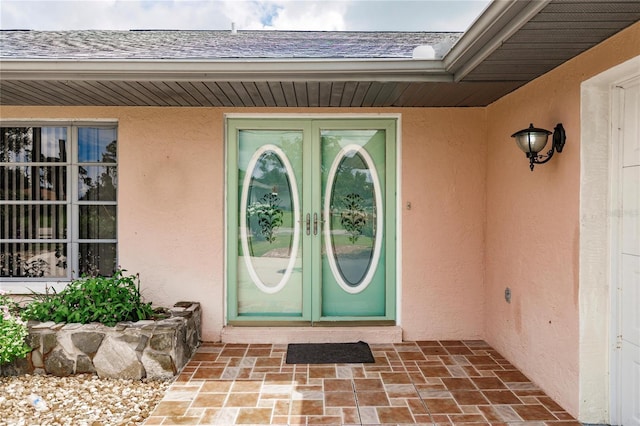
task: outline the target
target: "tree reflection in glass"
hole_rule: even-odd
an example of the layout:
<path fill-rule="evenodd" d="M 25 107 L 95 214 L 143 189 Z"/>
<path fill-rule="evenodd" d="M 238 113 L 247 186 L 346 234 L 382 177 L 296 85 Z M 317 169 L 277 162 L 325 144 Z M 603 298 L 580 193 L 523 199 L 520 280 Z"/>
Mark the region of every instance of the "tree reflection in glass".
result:
<path fill-rule="evenodd" d="M 115 128 L 84 127 L 78 129 L 79 144 L 78 149 L 78 159 L 80 163 L 78 167 L 78 200 L 82 202 L 97 202 L 96 204 L 88 203 L 82 203 L 79 207 L 79 238 L 83 241 L 79 246 L 78 258 L 80 274 L 95 276 L 112 274 L 117 266 L 117 246 L 115 242 L 117 235 L 117 207 L 115 203 L 117 199 L 117 144 Z M 102 240 L 92 242 L 86 240 Z"/>
<path fill-rule="evenodd" d="M 261 255 L 267 250 L 274 249 L 273 245 L 279 236 L 278 229 L 283 226 L 289 229 L 293 228 L 292 202 L 290 184 L 286 168 L 276 153 L 272 151 L 267 151 L 260 156 L 252 173 L 247 208 L 247 226 L 250 231 L 252 242 L 251 247 L 252 255 Z M 292 235 L 288 239 L 277 246 L 287 246 L 286 258 L 290 256 L 291 241 Z M 258 241 L 266 241 L 271 247 L 260 245 Z M 263 246 L 262 251 L 259 247 L 256 254 L 256 247 Z"/>

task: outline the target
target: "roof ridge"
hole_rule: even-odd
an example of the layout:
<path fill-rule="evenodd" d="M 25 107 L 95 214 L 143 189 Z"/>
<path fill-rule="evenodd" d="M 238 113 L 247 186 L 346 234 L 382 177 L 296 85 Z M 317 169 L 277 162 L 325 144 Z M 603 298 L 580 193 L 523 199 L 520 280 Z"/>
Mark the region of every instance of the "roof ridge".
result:
<path fill-rule="evenodd" d="M 85 32 L 124 33 L 140 33 L 167 32 L 176 33 L 180 32 L 189 33 L 206 33 L 210 32 L 223 33 L 231 33 L 230 29 L 162 29 L 158 28 L 150 29 L 134 29 L 125 30 L 103 29 L 82 29 L 60 30 L 45 30 L 23 29 L 0 29 L 0 32 L 20 32 L 43 33 L 81 33 Z M 246 29 L 244 30 L 237 30 L 238 33 L 298 33 L 302 34 L 307 33 L 344 34 L 441 34 L 463 34 L 465 31 L 409 31 L 387 30 L 342 30 L 338 31 L 334 30 L 284 30 L 262 29 Z"/>

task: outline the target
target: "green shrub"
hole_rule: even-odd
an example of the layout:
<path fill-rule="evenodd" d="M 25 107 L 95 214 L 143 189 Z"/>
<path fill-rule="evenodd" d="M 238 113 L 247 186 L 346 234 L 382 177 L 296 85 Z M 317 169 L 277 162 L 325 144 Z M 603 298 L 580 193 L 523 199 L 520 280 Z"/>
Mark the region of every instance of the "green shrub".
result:
<path fill-rule="evenodd" d="M 31 350 L 25 342 L 25 339 L 28 334 L 27 327 L 19 317 L 14 315 L 17 309 L 17 305 L 0 291 L 0 365 L 11 362 L 15 359 L 20 358 L 24 358 Z"/>
<path fill-rule="evenodd" d="M 112 277 L 86 277 L 73 281 L 63 291 L 37 295 L 33 295 L 35 300 L 28 304 L 22 313 L 22 318 L 28 320 L 48 321 L 84 324 L 94 322 L 98 322 L 108 326 L 113 326 L 122 321 L 135 321 L 149 319 L 155 315 L 150 303 L 143 303 L 140 291 L 139 276 L 125 276 L 122 270 L 118 270 Z"/>

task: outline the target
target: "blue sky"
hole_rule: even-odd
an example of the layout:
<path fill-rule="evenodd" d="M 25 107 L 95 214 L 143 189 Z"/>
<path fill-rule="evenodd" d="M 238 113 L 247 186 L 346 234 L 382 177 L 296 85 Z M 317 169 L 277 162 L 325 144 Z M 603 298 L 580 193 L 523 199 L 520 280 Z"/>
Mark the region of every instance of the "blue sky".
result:
<path fill-rule="evenodd" d="M 0 0 L 0 29 L 60 30 L 89 29 L 127 30 L 132 29 L 176 29 L 219 30 L 230 29 L 232 21 L 238 30 L 311 30 L 334 31 L 465 31 L 487 5 L 490 0 L 324 0 L 108 0 Z"/>

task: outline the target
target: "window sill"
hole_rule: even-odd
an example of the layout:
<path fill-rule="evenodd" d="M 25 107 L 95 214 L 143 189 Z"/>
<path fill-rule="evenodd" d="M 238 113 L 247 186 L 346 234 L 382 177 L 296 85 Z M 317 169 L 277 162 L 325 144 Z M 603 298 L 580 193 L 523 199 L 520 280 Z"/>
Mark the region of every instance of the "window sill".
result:
<path fill-rule="evenodd" d="M 57 292 L 63 290 L 71 281 L 59 281 L 55 282 L 39 281 L 26 282 L 24 281 L 0 281 L 0 289 L 12 295 L 29 295 L 33 293 L 45 293 L 53 290 Z"/>

